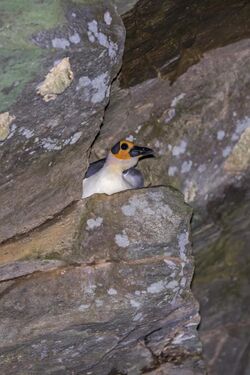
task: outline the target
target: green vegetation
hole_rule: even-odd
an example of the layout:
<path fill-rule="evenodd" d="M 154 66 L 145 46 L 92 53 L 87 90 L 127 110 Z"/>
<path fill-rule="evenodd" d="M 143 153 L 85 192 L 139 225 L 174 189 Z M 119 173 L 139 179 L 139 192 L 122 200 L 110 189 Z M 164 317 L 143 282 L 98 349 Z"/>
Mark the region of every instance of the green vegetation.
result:
<path fill-rule="evenodd" d="M 6 111 L 22 91 L 26 83 L 32 80 L 39 68 L 42 58 L 48 54 L 48 50 L 42 50 L 31 41 L 32 34 L 33 35 L 41 30 L 47 30 L 63 23 L 64 19 L 64 12 L 61 0 L 46 0 L 42 1 L 34 0 L 1 0 L 0 9 L 0 64 L 1 68 L 0 73 L 0 111 Z"/>

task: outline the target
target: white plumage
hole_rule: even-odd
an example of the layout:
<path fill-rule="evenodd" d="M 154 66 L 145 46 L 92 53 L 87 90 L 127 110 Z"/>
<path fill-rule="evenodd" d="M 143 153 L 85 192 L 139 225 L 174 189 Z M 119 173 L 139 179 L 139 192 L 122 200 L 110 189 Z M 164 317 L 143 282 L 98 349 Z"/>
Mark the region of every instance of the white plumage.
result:
<path fill-rule="evenodd" d="M 138 160 L 119 160 L 113 156 L 109 155 L 103 167 L 96 173 L 88 178 L 83 179 L 83 191 L 82 198 L 88 197 L 96 193 L 104 193 L 110 195 L 120 191 L 131 189 L 133 186 L 126 181 L 123 175 L 123 171 L 129 169 L 137 164 Z"/>
<path fill-rule="evenodd" d="M 128 141 L 121 141 L 113 147 L 106 160 L 101 160 L 92 164 L 83 181 L 82 199 L 97 193 L 104 193 L 110 195 L 115 193 L 133 188 L 143 187 L 143 177 L 140 171 L 133 168 L 137 164 L 140 157 L 144 155 L 148 155 L 154 153 L 151 149 L 136 146 Z"/>

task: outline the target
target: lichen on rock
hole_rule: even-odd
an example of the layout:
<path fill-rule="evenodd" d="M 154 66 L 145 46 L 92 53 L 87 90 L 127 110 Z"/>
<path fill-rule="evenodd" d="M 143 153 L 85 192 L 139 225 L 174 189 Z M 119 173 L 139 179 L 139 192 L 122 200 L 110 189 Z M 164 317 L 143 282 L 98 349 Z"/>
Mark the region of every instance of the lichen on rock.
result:
<path fill-rule="evenodd" d="M 77 373 L 80 367 L 81 373 L 88 374 L 90 367 L 92 375 L 107 375 L 112 372 L 141 374 L 145 371 L 159 370 L 170 362 L 169 358 L 179 358 L 180 367 L 186 366 L 192 374 L 204 374 L 201 356 L 201 348 L 197 335 L 197 326 L 199 322 L 198 305 L 189 289 L 193 273 L 193 261 L 189 236 L 189 224 L 192 210 L 183 202 L 181 194 L 169 188 L 161 187 L 138 190 L 131 190 L 110 196 L 102 195 L 90 197 L 75 208 L 78 218 L 74 226 L 75 232 L 72 240 L 72 226 L 65 226 L 65 243 L 69 234 L 68 253 L 61 251 L 61 259 L 45 261 L 41 259 L 20 261 L 0 267 L 0 276 L 4 280 L 1 285 L 3 292 L 0 308 L 0 330 L 4 335 L 0 345 L 2 349 L 0 367 L 1 373 L 16 374 L 29 373 L 44 374 L 44 367 L 47 372 L 56 372 L 58 368 L 58 358 L 65 374 Z M 41 356 L 44 361 L 41 368 Z M 60 235 L 56 240 L 60 242 Z M 27 299 L 33 303 L 26 303 Z"/>
<path fill-rule="evenodd" d="M 41 95 L 46 102 L 56 99 L 57 95 L 63 93 L 70 85 L 74 77 L 74 75 L 71 69 L 69 58 L 64 58 L 53 67 L 46 76 L 44 81 L 40 84 L 36 92 Z"/>
<path fill-rule="evenodd" d="M 2 69 L 0 84 L 0 105 L 2 112 L 15 113 L 16 119 L 5 142 L 1 142 L 1 167 L 0 242 L 35 228 L 58 213 L 81 196 L 82 177 L 87 166 L 89 149 L 99 131 L 109 99 L 111 83 L 120 70 L 125 38 L 125 31 L 123 23 L 111 1 L 86 1 L 65 2 L 60 0 L 52 2 L 48 0 L 40 2 L 4 1 L 0 4 L 6 15 L 3 20 L 3 27 L 0 31 L 1 43 L 4 47 L 0 57 Z M 115 58 L 111 59 L 108 54 L 108 49 L 99 43 L 90 43 L 87 32 L 88 24 L 94 20 L 98 23 L 98 30 L 105 35 L 108 41 L 115 43 Z M 81 77 L 89 77 L 88 85 L 78 88 Z M 7 135 L 6 127 L 3 137 Z"/>
<path fill-rule="evenodd" d="M 5 140 L 8 136 L 10 132 L 10 125 L 13 121 L 15 118 L 15 116 L 14 115 L 10 115 L 9 112 L 3 112 L 5 113 L 0 113 L 0 142 Z"/>
<path fill-rule="evenodd" d="M 240 138 L 234 147 L 229 156 L 226 160 L 224 166 L 225 171 L 236 174 L 242 172 L 247 169 L 250 165 L 250 127 L 248 127 L 240 136 Z"/>
<path fill-rule="evenodd" d="M 0 277 L 1 281 L 0 328 L 0 373 L 14 375 L 39 374 L 92 375 L 143 374 L 196 375 L 204 373 L 197 331 L 199 321 L 198 306 L 190 290 L 194 267 L 190 241 L 190 209 L 183 201 L 182 195 L 172 188 L 160 187 L 125 192 L 111 196 L 99 195 L 81 201 L 81 182 L 90 158 L 103 157 L 114 141 L 126 137 L 132 141 L 144 143 L 155 149 L 157 157 L 149 159 L 141 166 L 148 185 L 171 185 L 183 192 L 185 201 L 194 206 L 193 239 L 197 267 L 193 286 L 201 302 L 202 322 L 200 331 L 210 374 L 249 374 L 248 350 L 249 344 L 249 176 L 250 155 L 249 68 L 250 3 L 243 1 L 187 1 L 188 7 L 180 1 L 156 0 L 110 0 L 37 1 L 1 0 L 1 39 L 0 110 L 9 116 L 0 129 L 1 184 L 0 225 Z M 118 13 L 126 11 L 123 17 L 127 34 L 123 66 L 120 72 L 126 30 Z M 16 118 L 14 123 L 7 123 L 14 113 Z"/>

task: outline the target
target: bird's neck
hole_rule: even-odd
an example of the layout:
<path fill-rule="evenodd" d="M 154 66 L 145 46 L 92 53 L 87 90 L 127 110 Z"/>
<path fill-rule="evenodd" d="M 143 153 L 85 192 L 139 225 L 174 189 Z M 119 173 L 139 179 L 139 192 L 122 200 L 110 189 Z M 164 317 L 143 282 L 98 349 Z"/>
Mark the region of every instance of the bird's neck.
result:
<path fill-rule="evenodd" d="M 118 159 L 114 156 L 111 154 L 109 154 L 107 158 L 104 166 L 105 170 L 111 173 L 113 172 L 116 173 L 122 174 L 122 172 L 136 165 L 138 163 L 134 160 L 124 160 Z"/>

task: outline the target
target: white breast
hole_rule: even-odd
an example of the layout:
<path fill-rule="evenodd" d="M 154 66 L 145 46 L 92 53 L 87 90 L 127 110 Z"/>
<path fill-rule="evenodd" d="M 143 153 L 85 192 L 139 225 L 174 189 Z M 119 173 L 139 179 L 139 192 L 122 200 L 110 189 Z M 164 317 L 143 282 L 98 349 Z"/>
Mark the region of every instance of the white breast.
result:
<path fill-rule="evenodd" d="M 105 170 L 103 167 L 100 171 L 86 179 L 83 180 L 83 187 L 82 198 L 88 197 L 96 193 L 104 193 L 110 195 L 120 191 L 126 190 L 132 187 L 122 178 L 122 173 L 113 173 L 115 172 Z"/>

